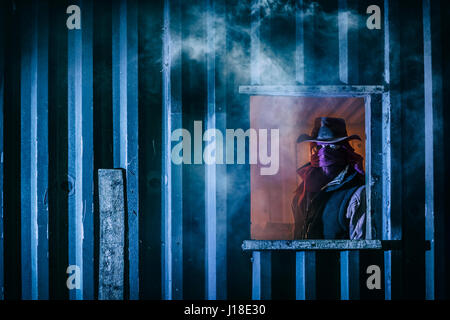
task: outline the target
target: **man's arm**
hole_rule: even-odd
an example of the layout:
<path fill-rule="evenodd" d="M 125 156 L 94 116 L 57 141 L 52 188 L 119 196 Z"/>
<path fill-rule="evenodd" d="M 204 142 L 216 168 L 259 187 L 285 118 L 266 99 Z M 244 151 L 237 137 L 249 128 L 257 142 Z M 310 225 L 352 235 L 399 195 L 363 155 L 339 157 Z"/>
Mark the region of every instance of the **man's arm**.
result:
<path fill-rule="evenodd" d="M 362 186 L 355 191 L 350 200 L 347 209 L 346 217 L 349 221 L 349 236 L 351 240 L 356 240 L 365 239 L 366 219 L 366 197 L 365 186 Z"/>

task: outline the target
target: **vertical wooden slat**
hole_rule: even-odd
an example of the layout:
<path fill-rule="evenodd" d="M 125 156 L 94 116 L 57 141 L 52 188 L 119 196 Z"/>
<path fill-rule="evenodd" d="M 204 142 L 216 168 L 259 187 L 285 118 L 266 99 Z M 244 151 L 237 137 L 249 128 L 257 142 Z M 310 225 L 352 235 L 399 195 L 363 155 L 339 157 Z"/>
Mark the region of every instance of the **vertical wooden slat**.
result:
<path fill-rule="evenodd" d="M 434 264 L 434 299 L 442 299 L 446 297 L 445 291 L 448 286 L 448 281 L 446 281 L 446 269 L 445 260 L 447 256 L 445 237 L 446 229 L 444 203 L 446 198 L 445 188 L 445 181 L 449 180 L 441 173 L 445 171 L 446 163 L 444 159 L 445 153 L 445 148 L 440 147 L 445 140 L 446 135 L 442 129 L 446 120 L 444 120 L 445 108 L 443 101 L 443 92 L 449 91 L 443 89 L 444 83 L 449 83 L 442 80 L 447 78 L 442 76 L 443 70 L 443 57 L 446 55 L 442 49 L 444 46 L 441 39 L 445 38 L 444 33 L 441 29 L 445 18 L 441 18 L 441 12 L 445 12 L 449 17 L 449 3 L 444 1 L 430 1 L 430 12 L 431 56 L 433 107 L 433 148 L 434 192 L 433 196 L 434 216 L 434 233 L 433 238 Z M 447 27 L 445 30 L 449 30 L 447 21 Z"/>
<path fill-rule="evenodd" d="M 47 237 L 48 219 L 48 210 L 44 201 L 48 183 L 48 47 L 47 8 L 46 3 L 32 1 L 22 17 L 23 26 L 21 78 L 21 197 L 22 280 L 22 299 L 48 299 L 48 241 Z"/>
<path fill-rule="evenodd" d="M 212 164 L 205 164 L 205 232 L 206 236 L 205 251 L 206 298 L 209 300 L 222 299 L 226 298 L 226 241 L 222 235 L 226 234 L 226 209 L 225 205 L 226 185 L 226 175 L 222 164 L 219 159 L 214 158 Z M 219 32 L 218 17 L 220 8 L 220 3 L 208 0 L 206 0 L 205 6 L 206 36 L 206 55 L 207 107 L 205 119 L 205 130 L 214 130 L 218 129 L 221 133 L 225 132 L 225 114 L 223 111 L 224 102 L 216 98 L 217 94 L 217 88 L 220 83 L 216 83 L 216 78 L 219 76 L 216 71 L 216 61 L 220 44 L 216 45 L 220 38 L 226 39 Z M 210 144 L 220 148 L 220 145 L 216 144 L 218 138 L 214 133 L 214 138 Z M 221 28 L 220 32 L 225 32 Z M 219 149 L 216 149 L 216 154 Z"/>
<path fill-rule="evenodd" d="M 68 206 L 69 204 L 69 216 L 68 220 L 69 234 L 69 265 L 76 265 L 79 269 L 81 274 L 83 274 L 82 253 L 82 240 L 81 236 L 82 230 L 82 174 L 82 160 L 80 157 L 82 132 L 82 79 L 81 75 L 82 69 L 82 60 L 81 56 L 82 44 L 82 35 L 80 30 L 70 30 L 68 33 L 68 174 L 75 183 L 74 187 L 75 193 L 69 195 Z M 83 299 L 82 281 L 81 288 L 70 290 L 70 298 L 79 300 Z"/>
<path fill-rule="evenodd" d="M 347 0 L 338 0 L 338 20 L 339 54 L 339 78 L 342 83 L 348 84 L 349 77 L 349 71 L 348 64 L 349 66 L 348 43 L 349 15 L 347 8 Z"/>
<path fill-rule="evenodd" d="M 252 255 L 252 300 L 270 299 L 271 295 L 271 252 L 264 252 L 254 251 Z M 260 67 L 261 69 L 260 37 L 261 15 L 261 0 L 253 0 L 251 7 L 250 44 L 250 80 L 252 85 L 260 84 L 261 80 Z"/>
<path fill-rule="evenodd" d="M 271 300 L 271 252 L 263 251 L 253 251 L 252 258 L 252 300 Z"/>
<path fill-rule="evenodd" d="M 216 77 L 215 94 L 216 98 L 215 105 L 216 114 L 215 118 L 216 122 L 215 126 L 220 132 L 225 133 L 227 125 L 226 118 L 227 105 L 229 102 L 227 99 L 227 82 L 228 72 L 227 41 L 231 38 L 227 33 L 227 25 L 226 20 L 227 12 L 226 10 L 227 0 L 221 0 L 219 1 L 214 1 L 214 14 L 215 32 L 217 36 L 214 42 L 216 44 L 214 48 L 215 54 Z M 227 190 L 227 166 L 220 164 L 216 166 L 216 262 L 217 267 L 216 270 L 217 284 L 216 297 L 219 301 L 227 299 L 228 288 L 227 267 L 227 233 L 228 227 L 227 222 L 227 199 L 228 195 Z"/>
<path fill-rule="evenodd" d="M 383 169 L 382 192 L 383 196 L 382 215 L 382 231 L 380 235 L 381 239 L 387 240 L 391 239 L 391 174 L 391 107 L 390 92 L 383 94 L 382 107 L 382 117 L 383 121 L 382 126 L 383 155 L 382 171 Z M 387 0 L 386 0 L 384 7 L 384 56 L 384 82 L 388 85 L 390 82 L 390 56 L 389 52 L 390 48 L 389 4 Z M 385 299 L 390 300 L 391 298 L 391 260 L 392 258 L 391 251 L 386 251 L 384 254 L 385 291 Z"/>
<path fill-rule="evenodd" d="M 36 230 L 37 214 L 36 201 L 37 183 L 36 179 L 37 171 L 37 135 L 36 131 L 37 113 L 37 78 L 37 25 L 35 8 L 33 5 L 33 9 L 24 10 L 22 18 L 22 37 L 21 42 L 22 46 L 21 67 L 21 141 L 20 145 L 21 153 L 21 249 L 22 275 L 22 299 L 37 299 L 37 234 Z M 31 21 L 30 27 L 24 21 Z"/>
<path fill-rule="evenodd" d="M 389 143 L 383 147 L 383 204 L 382 213 L 383 217 L 382 226 L 383 230 L 381 236 L 383 240 L 391 240 L 391 200 L 390 202 L 391 182 L 390 176 L 391 170 L 391 152 L 390 135 L 391 107 L 390 92 L 383 95 L 383 120 L 382 140 Z M 390 82 L 390 35 L 389 12 L 389 1 L 385 0 L 384 5 L 384 82 L 388 85 Z M 391 251 L 384 252 L 385 297 L 386 301 L 391 299 Z"/>
<path fill-rule="evenodd" d="M 381 236 L 383 240 L 400 240 L 402 237 L 402 230 L 401 226 L 402 220 L 402 201 L 401 197 L 391 197 L 391 190 L 395 190 L 396 194 L 401 194 L 403 189 L 401 183 L 401 156 L 400 152 L 392 152 L 401 147 L 401 113 L 400 88 L 399 74 L 398 67 L 400 63 L 399 46 L 400 41 L 398 31 L 400 29 L 399 16 L 400 15 L 398 2 L 389 0 L 384 0 L 384 80 L 390 91 L 383 95 L 383 122 L 382 138 L 386 145 L 384 146 L 383 163 L 384 176 L 383 183 L 383 227 Z M 401 251 L 384 251 L 385 295 L 385 299 L 389 300 L 397 298 L 401 296 L 402 273 L 400 269 L 401 265 Z"/>
<path fill-rule="evenodd" d="M 382 186 L 383 172 L 382 167 L 383 161 L 382 157 L 383 155 L 382 150 L 384 146 L 382 138 L 383 115 L 382 104 L 382 95 L 377 94 L 371 96 L 370 101 L 366 99 L 367 103 L 366 107 L 366 118 L 371 123 L 366 123 L 366 129 L 370 137 L 369 148 L 366 143 L 366 150 L 370 150 L 370 161 L 370 165 L 366 172 L 366 179 L 370 179 L 366 183 L 366 188 L 370 195 L 370 207 L 367 219 L 370 219 L 372 226 L 371 232 L 374 228 L 378 234 L 379 234 L 382 229 L 382 211 L 383 201 Z M 367 109 L 370 109 L 370 115 L 367 114 Z M 372 233 L 371 237 L 375 236 Z M 368 142 L 367 135 L 366 138 Z"/>
<path fill-rule="evenodd" d="M 217 248 L 216 253 L 217 269 L 217 280 L 216 278 L 217 287 L 216 298 L 220 300 L 227 299 L 227 240 L 226 236 L 227 234 L 227 182 L 226 165 L 216 165 L 216 172 L 217 177 L 216 182 L 216 225 L 216 244 Z M 221 132 L 225 132 L 226 128 L 226 112 L 216 112 L 216 128 Z"/>
<path fill-rule="evenodd" d="M 303 251 L 298 251 L 300 252 L 296 252 L 296 300 L 306 300 L 306 294 L 305 261 L 305 252 Z"/>
<path fill-rule="evenodd" d="M 359 268 L 359 251 L 341 251 L 340 254 L 341 289 L 341 300 L 356 300 L 360 298 Z"/>
<path fill-rule="evenodd" d="M 252 0 L 251 9 L 251 14 L 250 37 L 250 62 L 251 60 L 250 69 L 250 76 L 252 85 L 256 85 L 260 84 L 261 80 L 260 68 L 261 68 L 260 38 L 261 16 L 261 0 Z"/>
<path fill-rule="evenodd" d="M 139 230 L 138 225 L 139 221 L 138 217 L 139 213 L 138 202 L 138 177 L 139 173 L 138 166 L 138 70 L 138 48 L 137 21 L 138 3 L 134 0 L 129 0 L 127 6 L 127 20 L 129 23 L 127 27 L 127 39 L 128 43 L 127 60 L 127 112 L 127 160 L 125 168 L 127 169 L 127 193 L 128 209 L 129 269 L 130 299 L 134 300 L 139 298 Z"/>
<path fill-rule="evenodd" d="M 37 234 L 38 238 L 37 259 L 38 263 L 37 267 L 38 277 L 38 299 L 49 299 L 49 254 L 48 231 L 49 226 L 48 209 L 46 198 L 48 187 L 48 171 L 49 167 L 48 162 L 49 158 L 48 147 L 48 49 L 49 43 L 48 38 L 49 34 L 48 23 L 48 3 L 45 1 L 35 1 L 39 4 L 38 13 L 38 52 L 37 81 L 38 85 L 37 92 L 37 125 L 36 133 L 38 138 L 37 143 L 37 196 Z"/>
<path fill-rule="evenodd" d="M 382 228 L 381 233 L 376 237 L 385 240 L 392 240 L 391 227 L 391 192 L 392 188 L 391 179 L 391 137 L 390 139 L 391 131 L 390 129 L 391 125 L 391 108 L 390 93 L 388 92 L 382 95 L 382 139 L 383 143 L 382 158 L 383 163 L 382 164 L 382 199 L 383 197 L 382 206 Z M 392 251 L 384 251 L 385 291 L 385 298 L 390 301 L 391 295 L 391 269 Z"/>
<path fill-rule="evenodd" d="M 3 6 L 1 6 L 0 21 L 0 29 L 1 27 L 0 36 L 0 300 L 4 299 L 4 241 L 4 234 L 3 227 L 4 229 L 3 218 L 3 182 L 4 156 L 3 154 L 4 150 L 3 146 L 4 130 L 3 116 L 4 94 L 4 83 L 5 79 L 4 74 L 4 59 L 5 51 L 4 53 L 5 41 L 4 37 L 5 23 L 5 16 L 4 18 L 5 11 Z"/>
<path fill-rule="evenodd" d="M 365 147 L 368 151 L 369 156 L 365 160 L 365 172 L 370 173 L 372 169 L 372 160 L 371 153 L 372 135 L 370 134 L 371 122 L 371 96 L 365 96 L 365 124 L 366 136 Z M 366 219 L 366 237 L 372 239 L 372 222 L 373 224 L 372 217 L 372 206 L 371 197 L 372 195 L 371 190 L 372 186 L 370 183 L 370 174 L 366 174 L 366 209 L 367 214 Z"/>
<path fill-rule="evenodd" d="M 137 17 L 137 2 L 132 0 L 120 0 L 113 3 L 112 35 L 113 65 L 113 116 L 114 166 L 126 169 L 127 215 L 128 270 L 129 298 L 134 300 L 139 298 L 139 263 L 138 192 L 138 91 L 138 78 Z"/>
<path fill-rule="evenodd" d="M 296 59 L 296 81 L 300 84 L 305 84 L 305 74 L 304 65 L 305 61 L 304 42 L 304 4 L 303 0 L 298 0 L 296 11 L 296 18 L 295 22 L 296 26 L 296 51 L 295 55 Z"/>
<path fill-rule="evenodd" d="M 79 5 L 83 14 L 81 30 L 69 30 L 68 35 L 68 175 L 74 179 L 74 191 L 69 197 L 69 265 L 77 265 L 80 269 L 81 281 L 79 289 L 71 289 L 69 298 L 78 300 L 85 299 L 93 299 L 94 295 L 93 276 L 93 162 L 93 117 L 92 66 L 92 3 L 88 1 L 79 1 Z"/>
<path fill-rule="evenodd" d="M 83 252 L 83 300 L 92 300 L 94 297 L 94 251 L 93 200 L 93 124 L 93 61 L 93 5 L 91 1 L 83 0 L 81 4 L 83 8 L 83 18 L 82 22 L 83 26 L 82 31 L 82 83 L 83 87 L 82 100 L 82 112 L 83 116 L 82 121 L 82 149 L 81 151 L 83 171 L 82 177 L 83 181 L 83 194 L 82 198 L 83 208 L 82 218 L 83 230 L 83 244 L 82 248 Z"/>
<path fill-rule="evenodd" d="M 172 195 L 171 197 L 172 188 L 171 142 L 171 109 L 172 105 L 171 96 L 171 35 L 170 31 L 171 23 L 171 8 L 169 0 L 164 0 L 164 17 L 163 40 L 163 63 L 162 67 L 163 85 L 163 105 L 162 120 L 163 124 L 162 163 L 162 210 L 163 216 L 161 225 L 162 245 L 162 257 L 161 261 L 162 267 L 162 298 L 168 300 L 172 300 L 172 252 L 171 248 L 172 242 L 172 232 L 171 228 L 172 222 Z"/>
<path fill-rule="evenodd" d="M 433 109 L 433 77 L 431 37 L 431 23 L 430 0 L 423 0 L 423 27 L 424 49 L 424 65 L 425 117 L 425 239 L 430 241 L 431 245 L 430 250 L 425 253 L 425 279 L 426 283 L 425 288 L 426 292 L 424 297 L 428 300 L 432 300 L 435 298 L 434 277 L 435 264 L 434 266 L 435 255 L 434 252 L 435 248 L 434 243 L 434 155 L 433 118 L 434 114 Z"/>
<path fill-rule="evenodd" d="M 304 251 L 296 252 L 296 300 L 312 300 L 316 299 L 316 276 L 315 251 L 310 251 L 306 252 Z"/>
<path fill-rule="evenodd" d="M 172 299 L 177 300 L 183 300 L 183 183 L 182 185 L 183 176 L 182 165 L 176 166 L 172 164 L 172 202 L 171 206 L 172 210 L 171 216 L 172 222 L 171 230 L 172 244 L 171 253 L 172 259 L 172 265 L 171 269 L 172 273 L 171 277 L 172 289 Z M 172 105 L 171 128 L 182 128 L 181 97 L 181 49 L 181 39 L 178 39 L 178 62 L 173 64 L 174 71 L 172 74 Z"/>
<path fill-rule="evenodd" d="M 217 295 L 217 213 L 216 195 L 217 191 L 216 180 L 216 158 L 212 164 L 205 164 L 205 252 L 205 284 L 206 286 L 205 291 L 206 299 L 211 300 L 215 300 Z M 211 0 L 206 0 L 205 7 L 206 35 L 206 66 L 207 70 L 206 75 L 207 79 L 207 107 L 205 119 L 205 130 L 215 130 L 216 126 L 216 100 L 215 89 L 216 83 L 215 78 L 216 74 L 215 55 L 215 40 L 216 34 L 214 16 L 215 5 Z M 217 136 L 214 135 L 214 140 L 210 144 L 216 145 Z"/>
<path fill-rule="evenodd" d="M 162 211 L 163 215 L 161 227 L 162 243 L 162 298 L 168 300 L 175 299 L 179 300 L 183 298 L 183 248 L 182 173 L 182 165 L 174 165 L 171 161 L 171 131 L 182 127 L 181 92 L 181 42 L 180 1 L 164 0 L 164 9 L 163 50 L 163 108 L 162 117 L 163 125 L 162 180 Z"/>

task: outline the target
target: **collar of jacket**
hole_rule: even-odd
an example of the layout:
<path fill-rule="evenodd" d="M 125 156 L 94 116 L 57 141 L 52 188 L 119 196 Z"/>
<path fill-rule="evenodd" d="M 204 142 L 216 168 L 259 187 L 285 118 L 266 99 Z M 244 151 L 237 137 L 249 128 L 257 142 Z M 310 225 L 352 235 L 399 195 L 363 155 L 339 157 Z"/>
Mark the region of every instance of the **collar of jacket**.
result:
<path fill-rule="evenodd" d="M 360 174 L 349 165 L 347 165 L 335 178 L 323 187 L 320 191 L 333 191 L 339 189 L 341 186 L 350 181 L 354 178 Z M 311 162 L 309 162 L 297 169 L 297 172 L 303 168 L 309 166 L 311 166 Z"/>
<path fill-rule="evenodd" d="M 358 174 L 359 173 L 355 170 L 350 170 L 350 166 L 348 164 L 335 178 L 321 189 L 327 192 L 336 190 L 338 189 L 348 182 L 349 182 L 355 178 Z"/>

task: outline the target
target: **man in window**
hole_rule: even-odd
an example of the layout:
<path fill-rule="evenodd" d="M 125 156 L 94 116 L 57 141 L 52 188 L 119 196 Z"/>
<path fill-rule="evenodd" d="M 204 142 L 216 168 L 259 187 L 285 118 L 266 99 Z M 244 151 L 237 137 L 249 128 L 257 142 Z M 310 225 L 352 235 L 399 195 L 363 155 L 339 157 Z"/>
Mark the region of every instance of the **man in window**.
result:
<path fill-rule="evenodd" d="M 315 124 L 311 134 L 303 134 L 298 137 L 297 142 L 302 143 L 309 142 L 311 151 L 310 162 L 298 169 L 297 173 L 303 181 L 296 190 L 292 205 L 295 223 L 294 239 L 364 239 L 366 226 L 365 180 L 363 166 L 363 157 L 355 152 L 348 140 L 356 139 L 361 140 L 359 136 L 355 135 L 348 136 L 344 119 L 327 117 L 315 118 Z"/>

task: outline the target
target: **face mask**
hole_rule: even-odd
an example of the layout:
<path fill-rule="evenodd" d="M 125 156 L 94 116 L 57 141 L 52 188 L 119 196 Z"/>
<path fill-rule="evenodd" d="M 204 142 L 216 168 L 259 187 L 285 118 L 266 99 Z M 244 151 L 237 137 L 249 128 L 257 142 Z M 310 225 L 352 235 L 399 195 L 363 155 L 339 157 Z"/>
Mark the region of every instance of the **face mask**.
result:
<path fill-rule="evenodd" d="M 330 144 L 316 144 L 311 147 L 311 165 L 314 167 L 321 167 L 342 166 L 348 163 L 347 151 L 342 145 Z"/>

